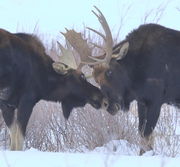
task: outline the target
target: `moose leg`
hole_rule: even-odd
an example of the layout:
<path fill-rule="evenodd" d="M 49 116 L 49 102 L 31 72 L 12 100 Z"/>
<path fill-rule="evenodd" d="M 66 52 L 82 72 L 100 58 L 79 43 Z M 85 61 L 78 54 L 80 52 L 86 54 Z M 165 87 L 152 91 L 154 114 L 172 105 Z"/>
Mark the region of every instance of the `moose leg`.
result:
<path fill-rule="evenodd" d="M 23 95 L 21 99 L 18 107 L 17 118 L 16 129 L 17 127 L 16 136 L 16 150 L 22 150 L 23 148 L 23 144 L 25 136 L 26 128 L 30 117 L 34 106 L 37 101 L 36 94 L 32 91 Z"/>
<path fill-rule="evenodd" d="M 8 126 L 10 130 L 11 144 L 11 150 L 21 150 L 23 149 L 23 145 L 25 134 L 27 124 L 29 119 L 32 112 L 32 110 L 36 102 L 35 96 L 34 96 L 31 91 L 28 95 L 28 93 L 22 96 L 20 100 L 19 107 L 18 105 L 18 110 L 15 112 L 13 121 L 12 121 L 10 125 Z"/>
<path fill-rule="evenodd" d="M 15 122 L 16 122 L 15 112 L 15 108 L 10 107 L 5 104 L 1 104 L 1 108 L 3 117 L 6 124 L 9 129 L 10 133 L 11 143 L 11 150 L 14 150 L 15 146 L 15 142 L 16 128 Z"/>
<path fill-rule="evenodd" d="M 21 132 L 20 126 L 17 121 L 15 118 L 12 124 L 9 129 L 10 129 L 10 133 L 11 143 L 10 149 L 13 151 L 14 150 L 22 150 L 23 148 L 24 137 Z"/>
<path fill-rule="evenodd" d="M 22 145 L 24 145 L 20 143 L 23 143 L 24 139 L 20 130 L 19 124 L 17 122 L 17 110 L 13 109 L 15 108 L 3 107 L 2 111 L 5 122 L 9 129 L 11 142 L 10 150 L 22 150 Z"/>
<path fill-rule="evenodd" d="M 2 114 L 5 122 L 8 127 L 10 127 L 12 125 L 14 118 L 14 116 L 15 108 L 10 107 L 5 104 L 1 104 L 0 109 L 2 110 Z"/>
<path fill-rule="evenodd" d="M 138 106 L 139 124 L 139 130 L 141 137 L 141 144 L 140 155 L 141 155 L 145 152 L 153 149 L 153 137 L 152 133 L 156 125 L 157 121 L 159 117 L 160 111 L 160 105 L 156 103 L 151 103 L 151 105 L 147 105 L 144 103 L 138 102 Z"/>

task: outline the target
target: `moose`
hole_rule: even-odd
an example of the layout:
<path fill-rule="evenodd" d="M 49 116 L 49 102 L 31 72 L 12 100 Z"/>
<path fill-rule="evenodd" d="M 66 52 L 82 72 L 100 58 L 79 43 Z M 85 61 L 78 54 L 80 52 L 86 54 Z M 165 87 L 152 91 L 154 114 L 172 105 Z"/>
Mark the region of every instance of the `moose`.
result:
<path fill-rule="evenodd" d="M 72 58 L 72 52 L 61 45 L 60 44 L 63 55 L 59 57 L 59 61 L 55 62 L 48 56 L 42 43 L 35 35 L 23 33 L 11 33 L 0 28 L 0 107 L 5 122 L 8 127 L 10 132 L 11 143 L 10 150 L 22 150 L 25 136 L 26 128 L 34 106 L 41 99 L 49 101 L 58 101 L 62 103 L 62 108 L 64 116 L 67 120 L 73 108 L 78 107 L 82 107 L 87 103 L 91 104 L 94 108 L 99 109 L 104 107 L 107 108 L 108 104 L 107 98 L 103 95 L 99 89 L 88 82 L 81 71 L 81 67 L 76 70 L 73 68 L 77 65 L 73 59 L 68 67 L 67 62 L 67 58 Z"/>
<path fill-rule="evenodd" d="M 91 28 L 87 28 L 101 36 L 104 40 L 104 46 L 100 46 L 91 43 L 92 47 L 88 43 L 82 36 L 83 35 L 73 30 L 68 30 L 64 35 L 74 49 L 78 52 L 80 57 L 84 60 L 84 64 L 87 64 L 93 68 L 93 76 L 95 80 L 100 86 L 102 91 L 109 99 L 109 106 L 107 110 L 112 115 L 116 114 L 118 110 L 128 111 L 130 104 L 133 100 L 137 101 L 138 108 L 139 128 L 138 126 L 142 141 L 142 145 L 140 149 L 140 154 L 142 154 L 146 151 L 153 149 L 153 142 L 152 133 L 155 127 L 159 117 L 162 104 L 166 103 L 171 105 L 179 106 L 180 102 L 180 31 L 175 30 L 156 24 L 145 24 L 129 33 L 123 41 L 114 46 L 110 29 L 106 20 L 101 11 L 96 7 L 97 12 L 93 11 L 93 12 L 97 17 L 103 28 L 105 35 Z M 93 55 L 93 48 L 95 47 L 102 49 L 106 53 L 96 56 Z"/>

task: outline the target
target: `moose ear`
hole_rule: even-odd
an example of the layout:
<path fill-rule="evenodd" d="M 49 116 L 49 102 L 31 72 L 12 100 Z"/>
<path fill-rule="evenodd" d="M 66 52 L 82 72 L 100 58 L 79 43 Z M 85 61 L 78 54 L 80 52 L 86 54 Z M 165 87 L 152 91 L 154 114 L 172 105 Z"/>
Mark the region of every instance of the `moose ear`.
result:
<path fill-rule="evenodd" d="M 112 55 L 112 58 L 116 58 L 114 59 L 119 60 L 125 57 L 128 51 L 129 47 L 129 42 L 126 42 L 122 44 L 117 48 L 119 49 L 119 53 L 115 54 Z"/>
<path fill-rule="evenodd" d="M 67 73 L 70 68 L 68 67 L 69 66 L 59 62 L 54 62 L 52 65 L 54 70 L 58 73 L 63 75 Z"/>

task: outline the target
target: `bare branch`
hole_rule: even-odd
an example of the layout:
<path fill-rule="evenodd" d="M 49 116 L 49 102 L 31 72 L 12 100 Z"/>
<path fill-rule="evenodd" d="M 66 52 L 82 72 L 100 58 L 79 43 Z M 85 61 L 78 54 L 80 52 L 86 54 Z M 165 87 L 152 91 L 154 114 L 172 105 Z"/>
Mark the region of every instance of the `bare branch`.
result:
<path fill-rule="evenodd" d="M 180 7 L 175 8 L 180 12 Z"/>
<path fill-rule="evenodd" d="M 158 23 L 162 17 L 166 9 L 166 8 L 168 5 L 170 1 L 171 0 L 167 0 L 167 1 L 162 3 L 155 9 L 151 9 L 145 13 L 145 15 L 143 19 L 143 22 L 144 24 L 150 22 Z"/>

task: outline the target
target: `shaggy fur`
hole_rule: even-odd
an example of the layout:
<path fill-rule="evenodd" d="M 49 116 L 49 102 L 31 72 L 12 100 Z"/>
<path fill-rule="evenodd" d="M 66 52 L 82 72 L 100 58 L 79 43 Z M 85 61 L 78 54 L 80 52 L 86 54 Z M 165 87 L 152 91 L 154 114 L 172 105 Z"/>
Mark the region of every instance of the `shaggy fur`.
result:
<path fill-rule="evenodd" d="M 152 132 L 156 125 L 157 121 L 159 117 L 161 107 L 163 103 L 173 104 L 179 107 L 180 101 L 180 35 L 180 31 L 173 30 L 156 24 L 147 24 L 141 26 L 137 29 L 133 31 L 127 36 L 125 40 L 116 45 L 113 49 L 115 54 L 119 53 L 120 49 L 124 42 L 129 42 L 129 49 L 126 56 L 120 60 L 112 59 L 110 63 L 110 68 L 105 71 L 103 79 L 101 86 L 102 91 L 110 98 L 111 103 L 109 107 L 108 111 L 112 114 L 116 113 L 116 109 L 113 105 L 117 103 L 121 105 L 121 109 L 125 111 L 129 109 L 130 102 L 136 100 L 138 104 L 139 122 L 139 130 L 142 137 L 148 140 Z"/>
<path fill-rule="evenodd" d="M 38 38 L 32 35 L 28 34 L 21 33 L 13 34 L 1 29 L 0 32 L 0 106 L 5 121 L 10 130 L 11 142 L 11 150 L 21 150 L 23 145 L 23 139 L 25 135 L 26 127 L 31 114 L 33 108 L 38 101 L 42 99 L 50 101 L 57 101 L 62 102 L 63 113 L 66 119 L 69 117 L 70 113 L 74 107 L 83 107 L 87 102 L 97 109 L 101 107 L 103 103 L 104 97 L 99 89 L 87 82 L 83 75 L 73 70 L 69 71 L 66 75 L 57 74 L 54 70 L 52 66 L 53 61 L 45 52 L 45 48 Z"/>

